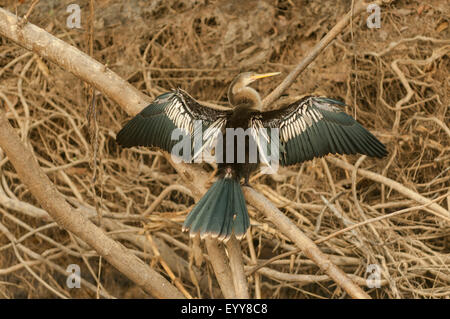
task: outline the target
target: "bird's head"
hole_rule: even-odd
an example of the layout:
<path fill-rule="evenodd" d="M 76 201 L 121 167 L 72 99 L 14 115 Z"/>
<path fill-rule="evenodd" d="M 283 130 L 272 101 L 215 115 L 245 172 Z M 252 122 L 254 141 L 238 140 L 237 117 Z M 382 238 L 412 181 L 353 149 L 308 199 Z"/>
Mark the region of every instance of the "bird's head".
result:
<path fill-rule="evenodd" d="M 239 74 L 233 81 L 234 87 L 237 88 L 241 88 L 246 87 L 257 80 L 260 79 L 277 75 L 278 75 L 282 72 L 276 72 L 259 74 L 255 72 L 246 72 Z"/>
<path fill-rule="evenodd" d="M 261 104 L 261 100 L 259 95 L 257 91 L 249 87 L 250 84 L 259 79 L 274 76 L 279 74 L 282 72 L 276 72 L 259 74 L 254 72 L 246 72 L 238 75 L 232 82 L 229 88 L 228 94 L 228 98 L 231 105 L 235 106 L 240 103 L 248 103 L 252 104 L 252 108 L 260 108 Z"/>

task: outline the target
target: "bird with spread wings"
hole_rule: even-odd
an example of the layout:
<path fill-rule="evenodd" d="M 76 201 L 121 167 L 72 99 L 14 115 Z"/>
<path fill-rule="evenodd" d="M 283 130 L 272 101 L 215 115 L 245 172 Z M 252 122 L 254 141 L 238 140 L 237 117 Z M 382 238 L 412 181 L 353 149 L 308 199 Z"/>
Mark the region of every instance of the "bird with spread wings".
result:
<path fill-rule="evenodd" d="M 279 156 L 279 161 L 282 166 L 292 165 L 330 154 L 362 154 L 373 157 L 381 158 L 387 155 L 386 147 L 371 133 L 353 118 L 342 110 L 345 104 L 336 100 L 319 96 L 308 96 L 277 110 L 261 111 L 261 100 L 258 92 L 249 86 L 253 81 L 278 74 L 278 73 L 257 74 L 252 72 L 246 72 L 236 77 L 229 87 L 228 98 L 232 108 L 221 110 L 202 105 L 184 91 L 179 89 L 161 95 L 126 124 L 117 135 L 116 142 L 124 147 L 142 146 L 157 147 L 170 153 L 178 142 L 172 138 L 173 130 L 179 130 L 192 140 L 200 138 L 205 145 L 214 146 L 221 133 L 227 146 L 225 129 L 252 129 L 253 137 L 260 153 L 266 152 L 259 147 L 258 136 L 264 136 L 269 145 L 276 145 Z M 259 156 L 257 163 L 250 162 L 248 154 L 250 141 L 247 140 L 244 151 L 246 154 L 244 162 L 237 162 L 234 156 L 232 161 L 218 163 L 218 179 L 195 206 L 187 217 L 183 226 L 183 230 L 189 230 L 191 235 L 210 236 L 226 241 L 232 235 L 242 239 L 250 225 L 246 204 L 240 184 L 242 177 L 247 184 L 250 174 L 255 171 L 262 162 Z M 278 140 L 273 140 L 267 130 L 278 129 Z M 189 159 L 194 160 L 199 154 L 194 152 Z M 223 146 L 223 153 L 227 153 L 227 148 Z M 200 121 L 201 125 L 195 125 L 196 121 Z"/>

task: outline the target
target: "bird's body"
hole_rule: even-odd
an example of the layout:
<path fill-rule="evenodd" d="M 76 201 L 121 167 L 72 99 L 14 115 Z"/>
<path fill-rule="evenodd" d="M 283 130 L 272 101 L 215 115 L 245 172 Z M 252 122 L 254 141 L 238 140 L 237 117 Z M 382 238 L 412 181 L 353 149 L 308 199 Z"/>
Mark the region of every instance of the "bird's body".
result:
<path fill-rule="evenodd" d="M 245 146 L 244 163 L 239 163 L 238 156 L 239 150 L 237 140 L 233 135 L 233 151 L 234 155 L 231 163 L 224 162 L 218 164 L 218 176 L 226 174 L 227 170 L 231 170 L 232 175 L 239 180 L 244 177 L 246 184 L 248 181 L 250 174 L 258 168 L 258 157 L 256 157 L 257 161 L 256 163 L 250 163 L 248 146 L 250 142 L 250 138 L 247 134 L 245 137 Z M 252 126 L 249 119 L 255 111 L 250 107 L 250 103 L 244 103 L 236 106 L 234 109 L 225 126 L 225 130 L 222 131 L 222 135 L 224 140 L 223 145 L 223 158 L 226 159 L 227 155 L 227 147 L 226 147 L 229 137 L 226 133 L 226 129 L 232 129 L 241 128 L 245 131 Z"/>
<path fill-rule="evenodd" d="M 240 239 L 249 227 L 249 219 L 245 202 L 240 184 L 242 177 L 247 184 L 250 174 L 256 170 L 261 163 L 262 154 L 267 154 L 258 140 L 261 135 L 268 143 L 268 147 L 274 146 L 279 152 L 279 163 L 284 166 L 302 162 L 331 153 L 336 154 L 354 154 L 358 153 L 376 157 L 382 157 L 388 154 L 383 144 L 351 117 L 340 109 L 343 103 L 329 98 L 310 96 L 304 98 L 278 110 L 262 112 L 260 95 L 248 85 L 255 80 L 278 74 L 272 73 L 259 75 L 254 73 L 242 73 L 230 85 L 228 96 L 232 109 L 226 110 L 218 110 L 203 106 L 185 92 L 181 90 L 163 94 L 125 125 L 117 136 L 117 142 L 124 147 L 139 146 L 155 146 L 171 152 L 177 142 L 170 139 L 174 129 L 180 129 L 194 141 L 201 133 L 204 146 L 216 146 L 216 152 L 223 161 L 218 164 L 217 180 L 193 209 L 186 219 L 183 229 L 190 230 L 191 235 L 211 236 L 226 240 L 233 234 Z M 245 131 L 250 128 L 252 133 L 245 135 L 245 150 L 239 150 L 236 136 L 226 134 L 229 129 Z M 256 146 L 257 154 L 256 159 L 251 157 L 251 142 Z M 189 159 L 194 161 L 201 153 L 194 149 Z M 273 138 L 267 131 L 278 129 L 278 138 Z M 197 119 L 202 121 L 201 130 L 196 129 L 194 123 Z M 222 146 L 216 141 L 220 136 L 224 138 Z M 245 158 L 239 158 L 239 151 L 243 151 Z M 228 152 L 233 152 L 234 156 L 227 158 Z"/>

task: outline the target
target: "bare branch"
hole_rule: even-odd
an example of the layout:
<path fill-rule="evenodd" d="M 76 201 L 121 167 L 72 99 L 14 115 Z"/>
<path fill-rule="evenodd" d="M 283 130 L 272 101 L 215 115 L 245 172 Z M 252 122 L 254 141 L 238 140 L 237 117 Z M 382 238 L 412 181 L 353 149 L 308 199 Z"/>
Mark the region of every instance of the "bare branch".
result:
<path fill-rule="evenodd" d="M 25 148 L 7 119 L 3 110 L 0 110 L 0 145 L 7 155 L 21 179 L 41 205 L 54 219 L 59 225 L 73 233 L 87 243 L 119 270 L 149 293 L 155 296 L 163 298 L 183 298 L 182 294 L 164 278 L 146 265 L 122 245 L 108 237 L 105 233 L 67 203 L 43 171 L 29 150 Z"/>

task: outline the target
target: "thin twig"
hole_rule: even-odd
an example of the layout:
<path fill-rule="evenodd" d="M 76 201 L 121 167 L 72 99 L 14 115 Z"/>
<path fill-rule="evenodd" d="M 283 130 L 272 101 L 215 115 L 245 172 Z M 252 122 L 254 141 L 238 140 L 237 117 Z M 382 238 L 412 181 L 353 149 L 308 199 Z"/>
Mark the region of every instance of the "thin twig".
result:
<path fill-rule="evenodd" d="M 438 204 L 409 189 L 401 184 L 393 180 L 376 173 L 363 169 L 357 169 L 357 173 L 362 176 L 370 179 L 385 185 L 414 200 L 423 205 L 429 204 L 429 211 L 440 218 L 450 223 L 450 212 Z M 351 171 L 355 170 L 354 166 L 340 159 L 332 157 L 328 157 L 326 160 L 341 168 Z"/>
<path fill-rule="evenodd" d="M 28 21 L 28 19 L 32 12 L 34 8 L 39 2 L 41 0 L 33 0 L 31 4 L 29 9 L 28 9 L 26 13 L 20 21 L 19 23 L 19 27 L 23 27 Z"/>
<path fill-rule="evenodd" d="M 147 233 L 147 238 L 152 248 L 155 257 L 164 269 L 176 286 L 184 295 L 187 299 L 194 299 L 184 287 L 180 281 L 175 275 L 173 272 L 161 256 L 160 252 L 155 244 L 153 239 L 151 235 Z"/>
<path fill-rule="evenodd" d="M 350 22 L 352 18 L 366 10 L 367 4 L 360 0 L 351 11 L 344 17 L 329 31 L 325 37 L 320 40 L 308 54 L 307 56 L 303 58 L 300 62 L 278 86 L 278 87 L 262 100 L 263 105 L 261 106 L 265 109 L 279 98 L 283 92 L 289 88 L 295 80 L 308 65 L 314 61 L 317 57 L 344 29 Z M 382 1 L 374 1 L 375 4 L 381 5 Z"/>

